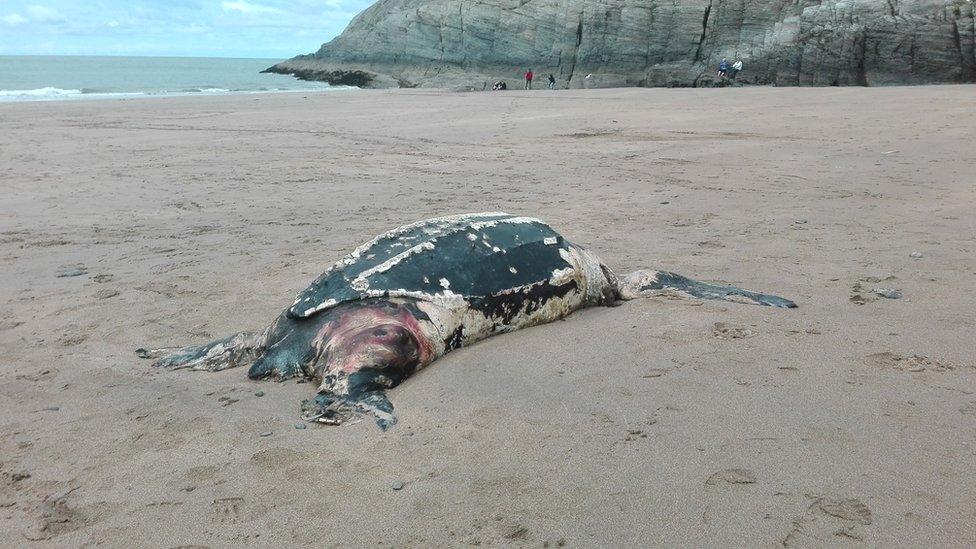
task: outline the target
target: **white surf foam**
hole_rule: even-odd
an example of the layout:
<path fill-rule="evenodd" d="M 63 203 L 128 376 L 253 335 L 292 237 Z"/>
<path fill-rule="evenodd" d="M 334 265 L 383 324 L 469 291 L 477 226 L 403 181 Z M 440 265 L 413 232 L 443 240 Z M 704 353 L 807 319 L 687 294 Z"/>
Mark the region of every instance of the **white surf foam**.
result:
<path fill-rule="evenodd" d="M 13 98 L 22 97 L 26 98 L 55 97 L 60 97 L 83 94 L 82 90 L 76 89 L 64 89 L 53 87 L 44 87 L 44 88 L 21 90 L 8 90 L 0 89 L 0 98 L 5 98 L 9 97 Z"/>

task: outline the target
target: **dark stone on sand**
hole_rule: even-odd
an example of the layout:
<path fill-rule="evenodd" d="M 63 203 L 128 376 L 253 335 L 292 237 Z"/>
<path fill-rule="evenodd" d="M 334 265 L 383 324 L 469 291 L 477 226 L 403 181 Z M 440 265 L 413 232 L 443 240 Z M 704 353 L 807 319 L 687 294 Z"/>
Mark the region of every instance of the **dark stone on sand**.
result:
<path fill-rule="evenodd" d="M 59 278 L 68 277 L 74 277 L 84 275 L 88 273 L 87 268 L 83 266 L 71 266 L 67 267 L 63 267 L 58 270 L 55 276 Z"/>
<path fill-rule="evenodd" d="M 881 288 L 876 288 L 872 291 L 878 296 L 889 299 L 901 299 L 903 296 L 900 291 L 896 290 Z"/>

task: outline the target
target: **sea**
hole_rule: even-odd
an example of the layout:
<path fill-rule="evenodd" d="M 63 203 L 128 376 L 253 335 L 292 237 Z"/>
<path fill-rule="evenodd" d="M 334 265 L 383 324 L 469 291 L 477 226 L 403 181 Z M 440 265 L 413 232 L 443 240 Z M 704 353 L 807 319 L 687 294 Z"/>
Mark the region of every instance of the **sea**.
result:
<path fill-rule="evenodd" d="M 45 56 L 0 56 L 0 101 L 37 101 L 209 95 L 255 93 L 332 91 L 351 88 L 330 86 L 324 83 L 302 81 L 288 75 L 264 74 L 260 72 L 281 60 L 271 59 L 176 57 Z"/>

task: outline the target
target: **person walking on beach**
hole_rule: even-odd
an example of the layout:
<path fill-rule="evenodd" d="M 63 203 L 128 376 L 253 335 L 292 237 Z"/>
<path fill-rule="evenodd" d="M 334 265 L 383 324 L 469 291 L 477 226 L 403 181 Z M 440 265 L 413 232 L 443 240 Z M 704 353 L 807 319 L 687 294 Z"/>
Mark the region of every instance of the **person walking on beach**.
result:
<path fill-rule="evenodd" d="M 525 81 L 525 85 L 524 89 L 528 90 L 532 90 L 532 82 L 534 75 L 530 68 L 524 75 Z"/>
<path fill-rule="evenodd" d="M 553 74 L 548 75 L 548 87 L 550 90 L 554 90 L 555 88 L 556 81 Z"/>
<path fill-rule="evenodd" d="M 734 81 L 736 78 L 738 73 L 742 70 L 743 66 L 743 62 L 741 60 L 737 60 L 732 64 L 731 71 L 731 79 Z"/>

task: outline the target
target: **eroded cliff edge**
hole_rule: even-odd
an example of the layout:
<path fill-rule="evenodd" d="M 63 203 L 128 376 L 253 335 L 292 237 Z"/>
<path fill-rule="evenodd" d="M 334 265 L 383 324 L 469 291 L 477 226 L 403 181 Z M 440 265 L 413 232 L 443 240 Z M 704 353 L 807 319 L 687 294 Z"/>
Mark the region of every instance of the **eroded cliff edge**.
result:
<path fill-rule="evenodd" d="M 748 83 L 787 85 L 877 85 L 976 82 L 976 39 L 973 4 L 964 0 L 798 0 L 381 0 L 354 18 L 345 31 L 314 54 L 297 56 L 268 70 L 304 78 L 364 87 L 402 87 L 427 86 L 480 89 L 498 78 L 517 84 L 524 69 L 533 68 L 540 80 L 552 72 L 562 87 L 655 86 L 707 86 L 714 78 L 714 68 L 723 57 L 744 59 L 745 69 L 739 79 Z"/>

